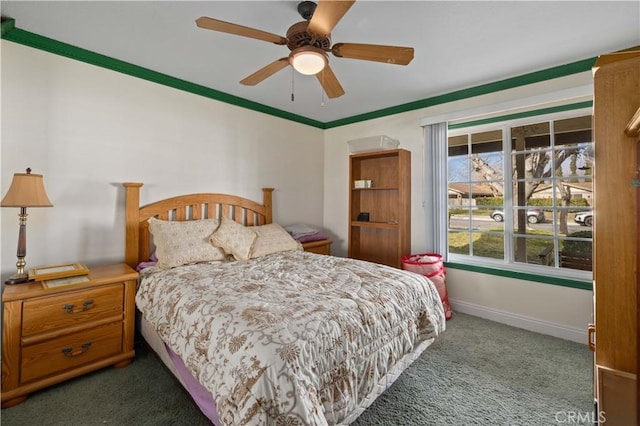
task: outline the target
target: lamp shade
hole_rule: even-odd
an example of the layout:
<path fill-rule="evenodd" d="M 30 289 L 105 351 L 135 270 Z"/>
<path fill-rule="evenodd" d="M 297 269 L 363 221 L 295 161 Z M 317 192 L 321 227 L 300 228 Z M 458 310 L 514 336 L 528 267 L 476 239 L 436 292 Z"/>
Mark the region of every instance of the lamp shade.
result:
<path fill-rule="evenodd" d="M 53 206 L 46 193 L 43 182 L 43 176 L 39 174 L 30 174 L 31 169 L 27 169 L 27 173 L 15 173 L 9 189 L 5 196 L 0 203 L 1 207 L 51 207 Z"/>
<path fill-rule="evenodd" d="M 292 51 L 289 57 L 289 60 L 294 69 L 302 74 L 309 75 L 317 74 L 319 72 L 323 70 L 327 63 L 327 56 L 321 49 L 311 46 L 303 46 Z"/>

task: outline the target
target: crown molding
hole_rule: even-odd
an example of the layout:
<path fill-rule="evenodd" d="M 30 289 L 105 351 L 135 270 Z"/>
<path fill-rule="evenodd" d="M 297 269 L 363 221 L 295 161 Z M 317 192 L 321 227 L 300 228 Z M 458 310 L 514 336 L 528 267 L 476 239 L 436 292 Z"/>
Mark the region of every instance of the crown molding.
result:
<path fill-rule="evenodd" d="M 420 100 L 328 122 L 322 122 L 271 107 L 197 84 L 193 83 L 88 50 L 17 28 L 14 19 L 6 18 L 1 23 L 1 38 L 13 42 L 97 66 L 219 101 L 321 129 L 328 129 L 387 116 L 465 99 L 561 77 L 591 70 L 597 58 L 595 57 L 490 83 L 456 91 Z"/>
<path fill-rule="evenodd" d="M 164 74 L 117 59 L 20 29 L 15 27 L 14 20 L 2 21 L 2 39 L 3 39 L 65 57 L 149 81 L 166 86 L 240 107 L 260 112 L 288 120 L 323 129 L 324 123 L 284 111 L 213 89 Z"/>

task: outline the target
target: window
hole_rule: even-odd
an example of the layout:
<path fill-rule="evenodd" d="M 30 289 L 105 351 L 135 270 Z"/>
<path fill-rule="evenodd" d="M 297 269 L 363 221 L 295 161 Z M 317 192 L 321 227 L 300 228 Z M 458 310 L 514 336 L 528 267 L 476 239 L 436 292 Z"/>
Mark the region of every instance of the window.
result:
<path fill-rule="evenodd" d="M 448 185 L 448 252 L 450 258 L 474 262 L 507 263 L 516 269 L 571 276 L 585 276 L 575 271 L 591 271 L 592 258 L 593 150 L 591 115 L 565 114 L 552 116 L 538 117 L 469 127 L 451 126 L 448 135 L 447 175 Z"/>

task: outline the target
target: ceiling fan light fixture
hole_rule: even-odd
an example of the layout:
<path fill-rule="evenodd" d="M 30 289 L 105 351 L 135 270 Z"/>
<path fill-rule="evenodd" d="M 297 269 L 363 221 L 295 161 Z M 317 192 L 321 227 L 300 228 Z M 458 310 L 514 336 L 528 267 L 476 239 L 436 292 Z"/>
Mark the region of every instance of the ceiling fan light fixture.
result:
<path fill-rule="evenodd" d="M 313 75 L 318 73 L 324 69 L 328 62 L 327 55 L 320 49 L 310 46 L 303 46 L 292 51 L 289 56 L 289 60 L 294 69 L 300 73 L 306 75 Z"/>

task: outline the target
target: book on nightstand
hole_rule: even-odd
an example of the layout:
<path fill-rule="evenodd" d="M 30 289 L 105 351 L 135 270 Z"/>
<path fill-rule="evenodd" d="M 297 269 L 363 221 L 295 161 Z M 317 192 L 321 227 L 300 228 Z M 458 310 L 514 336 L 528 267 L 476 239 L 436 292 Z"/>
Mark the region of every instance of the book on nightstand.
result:
<path fill-rule="evenodd" d="M 87 275 L 81 276 L 74 276 L 54 279 L 44 280 L 42 281 L 42 285 L 44 289 L 52 289 L 67 286 L 75 285 L 83 283 L 90 281 Z"/>

